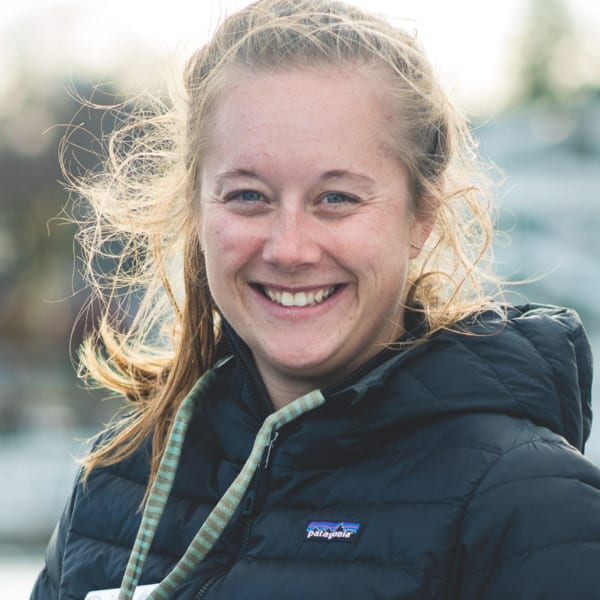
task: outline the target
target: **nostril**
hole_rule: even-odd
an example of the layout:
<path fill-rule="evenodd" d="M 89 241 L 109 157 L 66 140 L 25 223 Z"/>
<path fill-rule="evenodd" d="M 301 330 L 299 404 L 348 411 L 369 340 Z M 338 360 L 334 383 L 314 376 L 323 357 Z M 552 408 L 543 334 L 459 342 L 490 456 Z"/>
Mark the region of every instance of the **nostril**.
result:
<path fill-rule="evenodd" d="M 287 270 L 303 265 L 316 263 L 320 258 L 320 250 L 317 242 L 307 225 L 301 227 L 295 223 L 291 225 L 284 225 L 272 230 L 271 234 L 264 244 L 262 256 L 265 261 Z"/>

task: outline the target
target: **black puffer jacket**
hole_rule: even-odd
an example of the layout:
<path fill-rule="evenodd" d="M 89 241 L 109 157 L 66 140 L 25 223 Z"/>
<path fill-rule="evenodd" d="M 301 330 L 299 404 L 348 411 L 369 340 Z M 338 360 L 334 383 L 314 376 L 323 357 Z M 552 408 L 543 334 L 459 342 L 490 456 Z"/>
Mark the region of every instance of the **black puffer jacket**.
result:
<path fill-rule="evenodd" d="M 600 471 L 580 454 L 590 429 L 591 358 L 588 344 L 577 317 L 567 310 L 527 307 L 510 311 L 508 324 L 491 312 L 469 327 L 476 336 L 445 332 L 405 353 L 383 352 L 352 377 L 324 392 L 327 403 L 284 427 L 244 501 L 212 551 L 174 596 L 179 599 L 281 599 L 589 600 L 600 597 Z M 190 425 L 172 494 L 159 527 L 140 583 L 156 583 L 169 571 L 244 463 L 269 406 L 246 349 L 237 340 L 233 359 L 222 364 L 213 390 Z M 81 600 L 90 589 L 118 588 L 139 523 L 138 507 L 147 482 L 146 447 L 124 463 L 94 471 L 85 492 L 78 484 L 49 547 L 46 566 L 37 583 L 31 599 Z"/>

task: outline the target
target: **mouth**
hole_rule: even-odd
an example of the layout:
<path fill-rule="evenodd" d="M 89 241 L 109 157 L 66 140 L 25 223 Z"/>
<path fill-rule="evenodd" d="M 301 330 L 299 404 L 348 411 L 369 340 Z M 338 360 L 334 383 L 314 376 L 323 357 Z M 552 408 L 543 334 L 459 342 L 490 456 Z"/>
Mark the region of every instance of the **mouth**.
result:
<path fill-rule="evenodd" d="M 315 306 L 320 304 L 338 292 L 343 286 L 339 285 L 295 291 L 277 289 L 257 284 L 252 286 L 274 303 L 286 307 L 298 307 Z"/>

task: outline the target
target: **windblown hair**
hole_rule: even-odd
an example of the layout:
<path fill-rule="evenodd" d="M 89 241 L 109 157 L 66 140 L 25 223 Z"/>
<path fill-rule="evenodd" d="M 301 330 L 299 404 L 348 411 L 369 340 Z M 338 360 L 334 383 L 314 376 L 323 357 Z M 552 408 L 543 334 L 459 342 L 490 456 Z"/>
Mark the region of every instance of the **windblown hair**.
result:
<path fill-rule="evenodd" d="M 121 461 L 153 435 L 152 472 L 156 471 L 174 414 L 197 378 L 212 366 L 221 353 L 219 315 L 207 285 L 203 256 L 197 236 L 198 205 L 201 185 L 201 164 L 210 140 L 211 117 L 227 89 L 227 81 L 234 68 L 252 73 L 285 71 L 298 68 L 363 68 L 372 73 L 381 73 L 379 92 L 393 123 L 380 133 L 387 147 L 409 170 L 413 209 L 418 217 L 435 220 L 433 231 L 418 258 L 412 261 L 404 301 L 407 308 L 422 312 L 430 335 L 487 306 L 486 283 L 493 282 L 490 247 L 492 227 L 487 179 L 475 153 L 475 145 L 464 118 L 451 106 L 416 38 L 379 17 L 334 0 L 260 0 L 225 19 L 209 42 L 193 54 L 184 71 L 185 101 L 159 102 L 131 117 L 108 139 L 106 163 L 102 172 L 68 179 L 71 188 L 84 203 L 89 217 L 81 226 L 79 237 L 84 253 L 88 280 L 103 309 L 97 328 L 83 343 L 80 355 L 83 377 L 128 399 L 126 416 L 113 424 L 113 430 L 85 461 L 85 474 L 95 467 Z"/>

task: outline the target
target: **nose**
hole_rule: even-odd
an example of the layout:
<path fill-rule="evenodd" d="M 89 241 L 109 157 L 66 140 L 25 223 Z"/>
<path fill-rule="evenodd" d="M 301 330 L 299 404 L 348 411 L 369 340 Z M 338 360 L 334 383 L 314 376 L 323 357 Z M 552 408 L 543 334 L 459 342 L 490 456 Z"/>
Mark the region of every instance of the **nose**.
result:
<path fill-rule="evenodd" d="M 316 232 L 317 227 L 310 215 L 304 208 L 296 204 L 281 202 L 279 209 L 274 213 L 263 249 L 263 260 L 284 271 L 294 271 L 318 262 L 321 255 L 321 251 Z"/>

